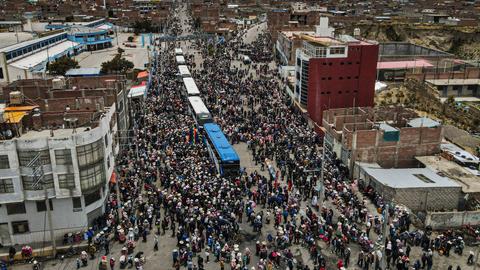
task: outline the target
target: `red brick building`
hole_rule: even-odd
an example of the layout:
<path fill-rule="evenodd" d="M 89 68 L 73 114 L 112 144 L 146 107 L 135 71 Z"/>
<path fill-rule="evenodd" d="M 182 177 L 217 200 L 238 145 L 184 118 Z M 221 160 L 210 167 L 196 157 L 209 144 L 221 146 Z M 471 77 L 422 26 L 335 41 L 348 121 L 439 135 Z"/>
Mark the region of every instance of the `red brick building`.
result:
<path fill-rule="evenodd" d="M 303 48 L 296 52 L 296 83 L 294 93 L 295 97 L 302 107 L 306 108 L 309 116 L 319 127 L 322 123 L 322 112 L 328 109 L 364 106 L 373 106 L 374 100 L 374 91 L 378 53 L 379 48 L 377 43 L 358 40 L 348 36 L 342 36 L 336 38 L 314 35 L 303 35 Z"/>
<path fill-rule="evenodd" d="M 439 123 L 428 118 L 419 118 L 415 112 L 401 107 L 391 107 L 374 109 L 370 107 L 362 108 L 350 108 L 326 110 L 323 115 L 323 129 L 325 134 L 324 141 L 326 147 L 336 153 L 339 158 L 353 171 L 357 162 L 378 164 L 381 168 L 416 168 L 419 164 L 415 157 L 440 154 L 440 145 L 443 139 L 443 126 Z"/>

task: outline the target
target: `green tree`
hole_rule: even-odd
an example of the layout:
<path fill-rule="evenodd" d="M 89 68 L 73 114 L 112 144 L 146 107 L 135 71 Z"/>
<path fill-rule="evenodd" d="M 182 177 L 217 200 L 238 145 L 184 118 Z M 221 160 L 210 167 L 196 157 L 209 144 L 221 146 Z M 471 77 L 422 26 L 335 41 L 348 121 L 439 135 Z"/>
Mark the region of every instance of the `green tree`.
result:
<path fill-rule="evenodd" d="M 51 75 L 65 75 L 66 72 L 70 69 L 75 68 L 79 68 L 79 65 L 77 61 L 67 56 L 63 56 L 48 64 L 47 69 Z"/>
<path fill-rule="evenodd" d="M 126 51 L 120 47 L 118 47 L 117 52 L 117 54 L 123 55 L 122 54 Z"/>
<path fill-rule="evenodd" d="M 134 41 L 134 37 L 132 36 L 130 36 L 127 38 L 128 42 L 133 42 Z"/>
<path fill-rule="evenodd" d="M 121 54 L 117 54 L 112 60 L 105 62 L 104 61 L 101 65 L 101 71 L 102 73 L 111 74 L 120 74 L 118 73 L 124 74 L 129 70 L 133 68 L 134 64 L 130 61 L 129 61 L 124 58 L 123 58 Z"/>

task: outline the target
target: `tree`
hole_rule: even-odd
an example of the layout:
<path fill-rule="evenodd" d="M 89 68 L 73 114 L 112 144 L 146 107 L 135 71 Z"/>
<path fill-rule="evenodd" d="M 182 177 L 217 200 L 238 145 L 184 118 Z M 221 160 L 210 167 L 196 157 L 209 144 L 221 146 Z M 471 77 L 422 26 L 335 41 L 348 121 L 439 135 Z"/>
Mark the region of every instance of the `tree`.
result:
<path fill-rule="evenodd" d="M 132 36 L 130 36 L 127 38 L 128 42 L 133 42 L 134 41 L 134 37 Z"/>
<path fill-rule="evenodd" d="M 70 69 L 75 68 L 79 68 L 79 65 L 77 61 L 67 56 L 63 56 L 48 64 L 47 69 L 51 75 L 65 75 L 66 72 Z"/>
<path fill-rule="evenodd" d="M 123 55 L 122 54 L 126 51 L 120 47 L 118 47 L 117 52 L 117 54 Z"/>
<path fill-rule="evenodd" d="M 134 67 L 134 64 L 130 61 L 129 61 L 124 58 L 123 58 L 121 54 L 117 54 L 112 60 L 105 62 L 102 63 L 101 67 L 101 72 L 103 73 L 112 74 L 116 74 L 120 73 L 125 74 L 126 72 Z"/>

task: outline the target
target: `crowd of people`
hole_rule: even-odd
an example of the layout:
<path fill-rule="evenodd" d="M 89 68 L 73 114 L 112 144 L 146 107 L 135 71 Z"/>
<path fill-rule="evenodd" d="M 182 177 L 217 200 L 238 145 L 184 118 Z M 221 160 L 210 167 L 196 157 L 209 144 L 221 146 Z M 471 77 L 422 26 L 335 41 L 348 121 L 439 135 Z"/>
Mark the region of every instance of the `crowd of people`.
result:
<path fill-rule="evenodd" d="M 382 269 L 382 263 L 391 269 L 433 269 L 433 252 L 440 251 L 448 257 L 450 248 L 459 246 L 461 242 L 457 235 L 445 235 L 435 238 L 429 233 L 412 229 L 410 214 L 407 209 L 393 205 L 386 210 L 386 205 L 378 194 L 372 195 L 372 188 L 351 179 L 348 170 L 328 149 L 322 149 L 322 140 L 297 109 L 286 93 L 276 71 L 267 64 L 254 61 L 263 58 L 272 46 L 268 34 L 261 34 L 253 46 L 247 46 L 240 35 L 227 39 L 210 51 L 211 41 L 197 41 L 191 48 L 197 48 L 203 63 L 197 66 L 193 64 L 196 53 L 187 58 L 193 68 L 193 76 L 202 94 L 202 99 L 232 144 L 246 144 L 256 168 L 242 168 L 238 175 L 225 177 L 218 174 L 204 143 L 202 131 L 196 126 L 177 75 L 174 53 L 175 44 L 169 44 L 151 71 L 154 76 L 145 101 L 138 101 L 140 110 L 136 111 L 130 144 L 117 160 L 118 180 L 110 185 L 112 190 L 106 208 L 106 214 L 97 222 L 98 234 L 90 233 L 88 237 L 92 257 L 101 250 L 108 256 L 111 240 L 124 244 L 119 260 L 121 269 L 130 265 L 142 270 L 146 257 L 135 247 L 138 241 L 151 241 L 153 249 L 158 250 L 159 237 L 173 237 L 177 242 L 171 253 L 171 265 L 173 269 L 202 270 L 207 263 L 217 263 L 219 268 L 256 270 L 287 269 L 347 269 L 354 265 L 361 269 Z M 247 65 L 238 60 L 238 52 L 248 47 L 254 63 Z M 307 249 L 310 257 L 308 263 L 293 253 L 295 245 Z M 176 36 L 182 32 L 179 19 L 174 16 L 169 25 Z M 411 259 L 411 250 L 418 245 L 425 251 L 420 258 Z M 111 257 L 110 268 L 115 268 L 115 258 Z M 240 227 L 252 227 L 247 232 Z M 372 212 L 371 201 L 376 207 Z"/>

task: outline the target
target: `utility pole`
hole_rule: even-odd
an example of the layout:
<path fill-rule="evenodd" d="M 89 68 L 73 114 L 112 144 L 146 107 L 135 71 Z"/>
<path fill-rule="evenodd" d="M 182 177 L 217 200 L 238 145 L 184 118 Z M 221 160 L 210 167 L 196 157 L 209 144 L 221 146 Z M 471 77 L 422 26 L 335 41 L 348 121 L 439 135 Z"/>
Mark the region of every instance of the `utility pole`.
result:
<path fill-rule="evenodd" d="M 323 151 L 322 155 L 321 174 L 320 184 L 319 195 L 319 201 L 322 205 L 323 207 L 323 203 L 324 185 L 324 175 L 326 159 L 326 152 L 325 141 L 325 137 L 323 140 Z"/>
<path fill-rule="evenodd" d="M 26 167 L 32 168 L 33 187 L 36 189 L 43 188 L 44 192 L 45 200 L 45 204 L 46 208 L 50 234 L 50 238 L 52 246 L 52 252 L 54 259 L 56 256 L 56 243 L 54 234 L 52 216 L 50 206 L 46 184 L 43 179 L 44 175 L 43 166 L 41 162 L 41 153 L 38 153 L 27 165 Z"/>
<path fill-rule="evenodd" d="M 475 258 L 473 270 L 477 270 L 478 256 L 479 258 L 480 247 L 477 247 L 475 254 Z"/>
<path fill-rule="evenodd" d="M 386 246 L 385 245 L 385 241 L 389 232 L 388 233 L 389 225 L 388 227 L 389 221 L 389 203 L 387 203 L 385 204 L 384 215 L 383 231 L 383 235 L 382 239 L 383 245 L 380 244 L 380 246 L 382 254 L 381 264 L 381 270 L 386 269 L 386 259 L 385 250 Z"/>

